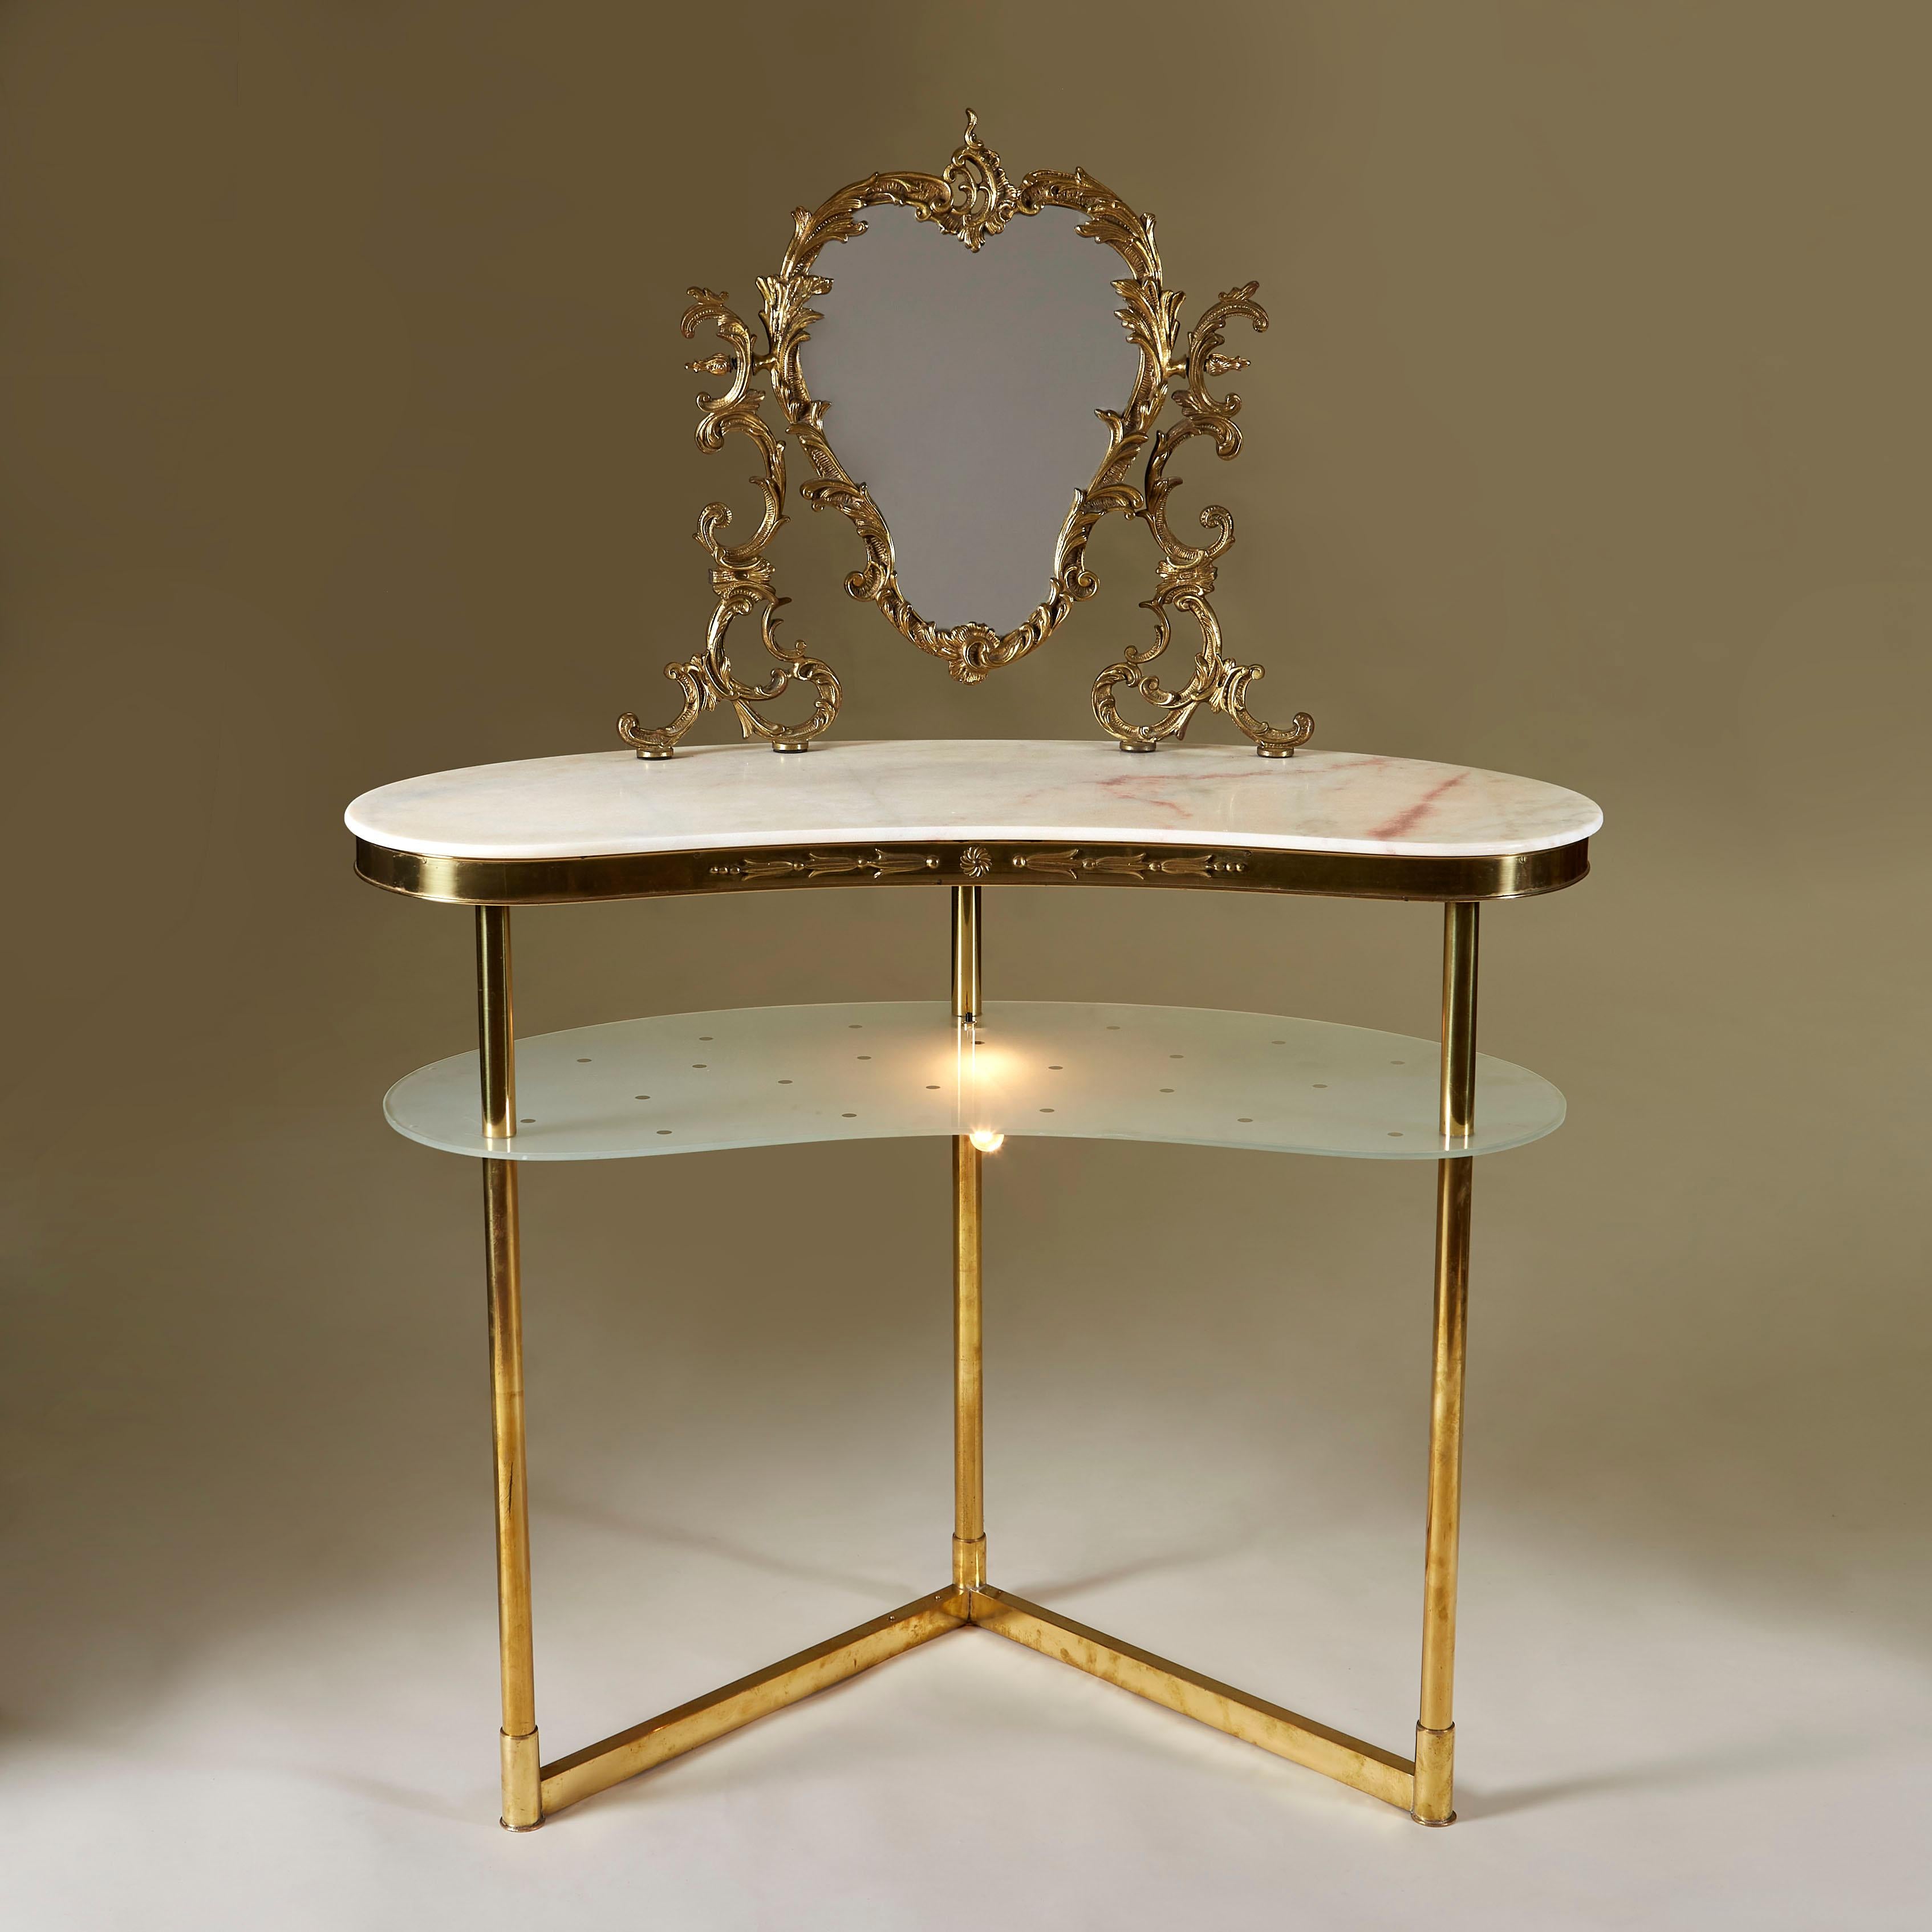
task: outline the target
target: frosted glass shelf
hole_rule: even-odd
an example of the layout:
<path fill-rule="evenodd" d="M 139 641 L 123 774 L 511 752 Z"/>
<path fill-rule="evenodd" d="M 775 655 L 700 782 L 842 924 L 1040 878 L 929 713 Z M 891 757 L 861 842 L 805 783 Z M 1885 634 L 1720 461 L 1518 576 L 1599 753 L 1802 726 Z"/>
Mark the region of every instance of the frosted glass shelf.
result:
<path fill-rule="evenodd" d="M 1218 1010 L 1023 1001 L 989 1002 L 976 1032 L 958 1027 L 944 1001 L 918 1001 L 740 1009 L 634 1019 L 519 1040 L 516 1058 L 518 1130 L 513 1142 L 485 1142 L 480 1132 L 478 1057 L 471 1052 L 428 1065 L 396 1084 L 384 1102 L 389 1123 L 407 1137 L 449 1152 L 543 1161 L 617 1158 L 798 1142 L 983 1133 L 1196 1144 L 1378 1159 L 1424 1159 L 1494 1152 L 1541 1138 L 1562 1123 L 1565 1104 L 1558 1089 L 1523 1067 L 1479 1054 L 1474 1136 L 1449 1147 L 1437 1129 L 1438 1051 L 1435 1041 L 1330 1023 Z"/>

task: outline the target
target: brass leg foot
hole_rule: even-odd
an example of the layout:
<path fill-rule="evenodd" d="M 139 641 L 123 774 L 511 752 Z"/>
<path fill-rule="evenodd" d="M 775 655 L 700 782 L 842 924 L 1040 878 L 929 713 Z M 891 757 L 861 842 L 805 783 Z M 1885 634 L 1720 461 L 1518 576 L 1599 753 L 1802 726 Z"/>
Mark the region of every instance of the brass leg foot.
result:
<path fill-rule="evenodd" d="M 506 1829 L 524 1832 L 539 1828 L 542 1822 L 539 1744 L 537 1732 L 534 1730 L 518 1738 L 500 1732 L 503 1810 L 500 1822 Z"/>
<path fill-rule="evenodd" d="M 1416 1728 L 1414 1797 L 1411 1816 L 1418 1823 L 1436 1827 L 1454 1822 L 1456 1814 L 1453 1808 L 1454 1726 L 1436 1730 L 1420 1724 Z"/>

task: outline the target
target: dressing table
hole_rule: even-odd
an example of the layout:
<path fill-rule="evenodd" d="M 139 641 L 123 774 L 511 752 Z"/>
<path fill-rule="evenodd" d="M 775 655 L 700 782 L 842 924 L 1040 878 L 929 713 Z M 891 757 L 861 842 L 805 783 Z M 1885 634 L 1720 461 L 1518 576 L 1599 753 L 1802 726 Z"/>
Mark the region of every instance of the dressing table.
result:
<path fill-rule="evenodd" d="M 761 285 L 761 341 L 715 291 L 694 290 L 685 333 L 712 328 L 724 347 L 692 366 L 724 381 L 699 399 L 703 448 L 736 434 L 758 451 L 764 518 L 741 544 L 716 503 L 699 520 L 718 602 L 704 649 L 667 669 L 683 709 L 663 726 L 624 715 L 618 748 L 442 772 L 380 787 L 348 809 L 360 876 L 393 893 L 475 909 L 479 1048 L 401 1079 L 386 1104 L 398 1132 L 479 1163 L 484 1192 L 501 1650 L 502 1822 L 524 1831 L 594 1793 L 899 1654 L 964 1629 L 997 1633 L 1442 1826 L 1454 1820 L 1452 1702 L 1470 1226 L 1474 1158 L 1534 1140 L 1561 1124 L 1563 1100 L 1546 1081 L 1475 1050 L 1480 907 L 1562 890 L 1584 878 L 1599 811 L 1559 786 L 1462 766 L 1311 748 L 1312 719 L 1271 725 L 1249 708 L 1259 667 L 1228 661 L 1210 596 L 1234 524 L 1217 505 L 1201 512 L 1204 543 L 1183 543 L 1166 521 L 1172 457 L 1196 436 L 1225 458 L 1238 450 L 1226 326 L 1266 325 L 1252 284 L 1219 297 L 1184 340 L 1150 224 L 1081 170 L 1010 181 L 970 122 L 945 172 L 874 175 L 799 216 L 781 274 Z M 1437 1204 L 1419 1715 L 1410 1755 L 1365 1742 L 1079 1624 L 991 1582 L 982 1472 L 981 1169 L 1037 1136 L 1184 1142 L 1302 1154 L 1436 1162 Z M 930 1593 L 688 1703 L 544 1762 L 538 1747 L 531 1620 L 518 1207 L 524 1172 L 557 1160 L 662 1157 L 790 1142 L 943 1137 L 952 1145 L 955 1493 L 949 1577 Z M 974 262 L 992 238 L 1058 211 L 1114 254 L 1109 345 L 1126 347 L 1120 406 L 1068 412 L 1079 484 L 1053 542 L 1024 548 L 1022 578 L 1050 562 L 1048 594 L 1013 623 L 928 622 L 879 504 L 921 501 L 920 450 L 892 448 L 892 394 L 874 422 L 866 482 L 805 378 L 804 348 L 831 287 L 819 251 L 867 232 L 860 211 L 906 214 L 894 247 L 951 242 Z M 1444 907 L 1442 1032 L 1432 1041 L 1280 1015 L 999 1000 L 982 991 L 980 933 L 1002 890 L 1017 888 L 1425 899 Z M 949 896 L 951 944 L 931 999 L 637 1017 L 520 1040 L 514 1022 L 510 926 L 520 909 L 620 898 L 910 886 Z M 778 638 L 770 541 L 785 518 L 787 444 L 809 462 L 805 500 L 852 520 L 866 559 L 846 587 L 969 686 L 1037 647 L 1096 590 L 1083 553 L 1103 514 L 1138 518 L 1156 542 L 1154 639 L 1100 674 L 1093 740 L 853 742 L 830 736 L 838 682 L 825 662 Z M 957 532 L 962 506 L 941 500 L 922 554 L 927 603 L 976 592 L 1000 604 L 1006 548 L 967 546 L 967 575 L 949 584 L 941 535 Z M 1192 676 L 1170 690 L 1154 670 L 1178 616 L 1199 629 Z M 726 633 L 750 615 L 773 668 L 755 684 L 732 668 Z M 1180 742 L 1197 712 L 1229 718 L 1247 742 L 1215 747 Z M 732 710 L 746 742 L 684 743 L 702 712 Z M 858 394 L 887 352 L 861 340 L 842 365 L 828 352 Z M 961 296 L 940 287 L 929 328 L 956 322 Z M 984 416 L 968 398 L 953 433 L 970 442 Z M 1036 286 L 1021 292 L 1034 319 L 1052 308 Z M 985 332 L 938 355 L 953 369 Z M 904 263 L 886 254 L 884 280 L 904 284 Z M 784 427 L 765 422 L 766 377 Z M 766 715 L 809 697 L 808 716 Z"/>

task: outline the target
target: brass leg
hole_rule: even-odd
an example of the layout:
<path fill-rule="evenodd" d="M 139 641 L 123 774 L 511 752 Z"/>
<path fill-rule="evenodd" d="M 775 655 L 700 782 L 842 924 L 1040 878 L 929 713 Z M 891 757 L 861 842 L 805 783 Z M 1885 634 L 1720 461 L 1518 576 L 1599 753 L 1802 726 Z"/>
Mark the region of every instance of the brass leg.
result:
<path fill-rule="evenodd" d="M 1454 1822 L 1454 1678 L 1467 1306 L 1474 1160 L 1467 1155 L 1438 1160 L 1431 1409 L 1420 1692 L 1416 1738 L 1414 1816 L 1419 1823 L 1440 1826 Z M 1478 905 L 1454 902 L 1445 908 L 1440 1123 L 1445 1138 L 1466 1139 L 1473 1123 L 1478 941 Z"/>
<path fill-rule="evenodd" d="M 502 1706 L 500 1744 L 503 1826 L 512 1830 L 530 1830 L 542 1823 L 538 1739 L 535 1714 L 530 1552 L 526 1479 L 517 1165 L 508 1158 L 483 1161 L 494 1462 Z M 477 913 L 478 988 L 483 1126 L 486 1138 L 508 1141 L 516 1130 L 509 913 L 502 907 L 482 907 Z"/>
<path fill-rule="evenodd" d="M 953 1576 L 956 1585 L 968 1588 L 984 1583 L 986 1576 L 986 1546 L 983 1510 L 983 1426 L 982 1377 L 981 1267 L 982 1153 L 966 1136 L 954 1136 L 952 1156 L 954 1256 L 955 1439 L 956 1520 L 953 1540 Z M 970 1022 L 978 1018 L 980 1008 L 980 891 L 976 886 L 952 889 L 952 996 L 956 1021 Z"/>

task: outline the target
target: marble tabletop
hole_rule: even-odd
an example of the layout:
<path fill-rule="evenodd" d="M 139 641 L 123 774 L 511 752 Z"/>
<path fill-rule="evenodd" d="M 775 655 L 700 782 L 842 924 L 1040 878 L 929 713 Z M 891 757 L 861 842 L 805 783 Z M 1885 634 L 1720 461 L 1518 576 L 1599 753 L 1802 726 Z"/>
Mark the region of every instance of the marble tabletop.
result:
<path fill-rule="evenodd" d="M 1450 856 L 1508 855 L 1568 846 L 1595 832 L 1603 814 L 1588 798 L 1552 784 L 1460 766 L 1342 752 L 1302 750 L 1289 760 L 1262 760 L 1245 747 L 1166 747 L 1154 755 L 1124 755 L 1111 741 L 947 740 L 821 742 L 805 754 L 776 754 L 762 744 L 688 747 L 667 761 L 642 760 L 624 748 L 481 766 L 402 780 L 362 794 L 344 815 L 357 837 L 396 851 L 464 858 L 561 858 L 905 840 L 978 838 L 1172 844 L 1226 842 L 1259 850 Z"/>

